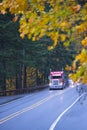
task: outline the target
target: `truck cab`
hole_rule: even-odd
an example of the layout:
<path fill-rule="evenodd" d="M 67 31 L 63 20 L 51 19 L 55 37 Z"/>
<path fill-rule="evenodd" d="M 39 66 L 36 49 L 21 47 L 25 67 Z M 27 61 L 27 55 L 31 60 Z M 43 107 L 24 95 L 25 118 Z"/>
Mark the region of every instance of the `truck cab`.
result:
<path fill-rule="evenodd" d="M 50 76 L 49 81 L 49 89 L 63 89 L 65 87 L 64 76 L 64 72 L 62 71 L 53 71 L 49 73 L 51 74 L 50 75 L 49 78 Z"/>

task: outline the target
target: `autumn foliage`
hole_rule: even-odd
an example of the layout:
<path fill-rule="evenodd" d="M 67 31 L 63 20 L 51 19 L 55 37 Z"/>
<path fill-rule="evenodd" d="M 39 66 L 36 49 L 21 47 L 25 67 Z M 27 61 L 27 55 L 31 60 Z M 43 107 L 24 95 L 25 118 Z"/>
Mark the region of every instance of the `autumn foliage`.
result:
<path fill-rule="evenodd" d="M 72 68 L 74 71 L 74 75 L 71 77 L 74 77 L 76 79 L 80 77 L 83 77 L 83 81 L 86 82 L 87 82 L 87 76 L 86 78 L 87 70 L 87 26 L 87 2 L 84 2 L 84 4 L 79 3 L 79 1 L 77 0 L 29 0 L 31 1 L 23 0 L 21 3 L 21 0 L 2 0 L 2 2 L 0 4 L 0 12 L 3 14 L 7 13 L 8 11 L 12 14 L 14 14 L 14 18 L 13 20 L 14 22 L 19 19 L 20 25 L 20 30 L 19 28 L 20 36 L 23 38 L 27 35 L 29 39 L 32 39 L 33 41 L 38 40 L 44 36 L 47 35 L 45 36 L 51 37 L 51 38 L 53 41 L 53 46 L 49 46 L 48 50 L 55 48 L 58 43 L 61 42 L 68 43 L 67 45 L 72 42 L 74 41 L 77 45 L 78 44 L 77 41 L 75 41 L 75 39 L 79 39 L 81 45 L 82 43 L 82 47 L 79 53 L 76 57 L 74 64 L 73 64 L 72 63 Z M 78 66 L 74 65 L 78 62 L 79 60 L 79 62 Z M 73 65 L 76 66 L 77 67 L 73 67 Z"/>

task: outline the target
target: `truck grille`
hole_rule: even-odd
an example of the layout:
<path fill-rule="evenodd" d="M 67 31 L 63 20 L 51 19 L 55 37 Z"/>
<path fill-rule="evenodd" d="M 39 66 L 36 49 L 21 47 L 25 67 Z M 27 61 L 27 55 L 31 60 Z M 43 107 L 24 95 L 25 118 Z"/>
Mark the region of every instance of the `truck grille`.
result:
<path fill-rule="evenodd" d="M 58 80 L 53 80 L 53 85 L 58 85 Z"/>

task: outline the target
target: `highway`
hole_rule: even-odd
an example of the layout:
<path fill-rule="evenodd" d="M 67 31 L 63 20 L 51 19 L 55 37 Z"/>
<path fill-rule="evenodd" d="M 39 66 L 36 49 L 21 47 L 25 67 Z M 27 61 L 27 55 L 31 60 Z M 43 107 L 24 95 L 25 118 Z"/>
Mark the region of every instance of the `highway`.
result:
<path fill-rule="evenodd" d="M 75 87 L 69 87 L 63 90 L 49 90 L 49 88 L 45 89 L 44 90 L 35 92 L 25 96 L 21 98 L 5 104 L 2 104 L 0 107 L 0 130 L 57 130 L 54 128 L 51 129 L 51 127 L 56 119 L 75 101 L 78 97 L 78 95 L 76 91 Z M 63 119 L 63 116 L 62 117 Z"/>

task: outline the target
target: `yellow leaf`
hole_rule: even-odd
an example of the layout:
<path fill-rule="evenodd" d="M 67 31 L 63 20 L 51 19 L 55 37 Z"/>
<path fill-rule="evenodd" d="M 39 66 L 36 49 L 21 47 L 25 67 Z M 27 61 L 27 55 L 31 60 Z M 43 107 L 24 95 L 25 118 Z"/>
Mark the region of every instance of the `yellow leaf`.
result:
<path fill-rule="evenodd" d="M 76 68 L 76 62 L 73 62 L 72 65 L 72 69 L 75 70 Z"/>
<path fill-rule="evenodd" d="M 32 41 L 35 41 L 37 39 L 34 37 L 32 37 Z"/>
<path fill-rule="evenodd" d="M 13 22 L 16 22 L 18 20 L 18 16 L 17 15 L 13 18 Z"/>
<path fill-rule="evenodd" d="M 66 35 L 62 34 L 60 36 L 62 42 L 66 40 Z"/>
<path fill-rule="evenodd" d="M 66 65 L 65 69 L 68 71 L 72 70 L 71 69 L 71 66 Z"/>
<path fill-rule="evenodd" d="M 20 37 L 23 38 L 24 38 L 25 34 L 24 33 L 20 33 Z"/>
<path fill-rule="evenodd" d="M 80 54 L 76 56 L 76 60 L 78 60 L 82 63 L 83 63 L 87 62 L 87 52 L 84 48 Z"/>
<path fill-rule="evenodd" d="M 51 50 L 55 48 L 52 46 L 48 46 L 48 50 L 50 51 Z"/>
<path fill-rule="evenodd" d="M 79 32 L 79 34 L 84 32 L 84 25 L 83 24 L 81 25 L 76 26 L 76 30 L 78 34 Z"/>
<path fill-rule="evenodd" d="M 34 22 L 34 18 L 32 17 L 30 18 L 29 18 L 28 22 L 32 24 Z"/>
<path fill-rule="evenodd" d="M 64 42 L 64 46 L 69 47 L 70 43 L 71 42 L 68 41 Z"/>
<path fill-rule="evenodd" d="M 87 46 L 87 37 L 84 37 L 86 38 L 82 40 L 82 44 L 83 46 Z"/>
<path fill-rule="evenodd" d="M 35 33 L 36 30 L 35 27 L 32 27 L 30 31 L 32 34 Z"/>
<path fill-rule="evenodd" d="M 77 5 L 72 7 L 73 12 L 79 12 L 81 8 L 81 5 Z"/>
<path fill-rule="evenodd" d="M 62 22 L 60 25 L 60 27 L 66 27 L 66 22 Z"/>

